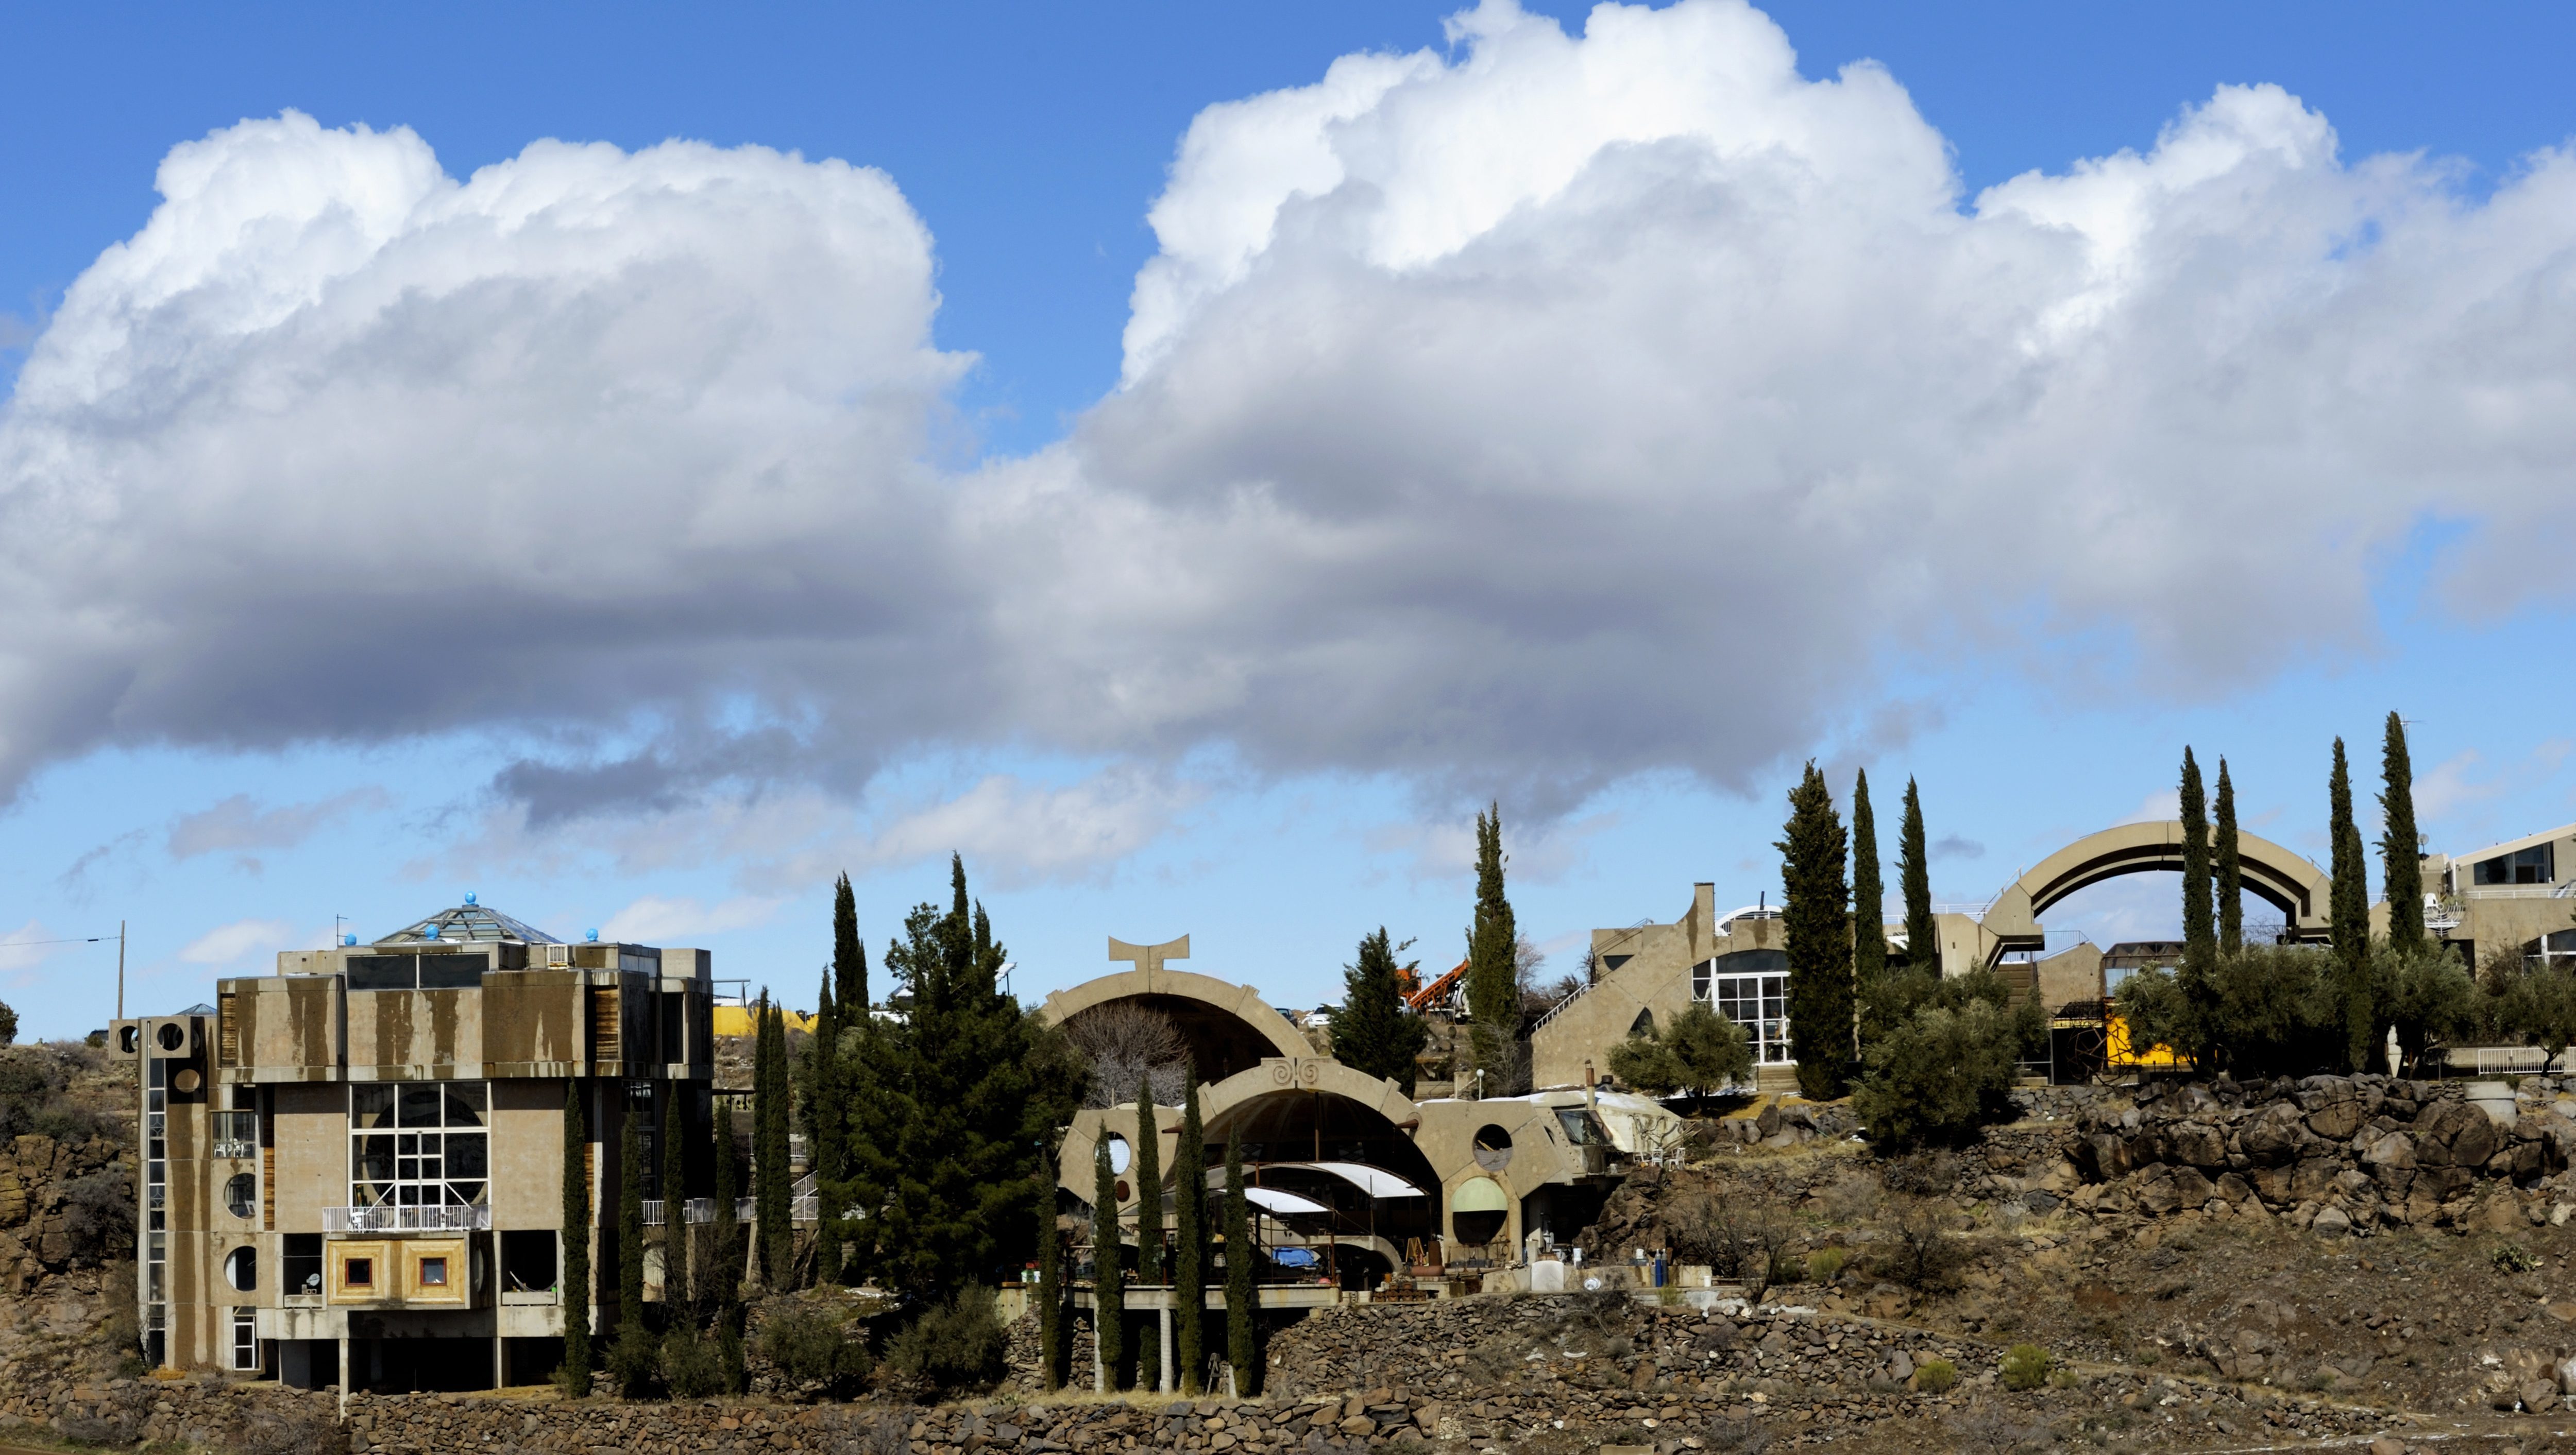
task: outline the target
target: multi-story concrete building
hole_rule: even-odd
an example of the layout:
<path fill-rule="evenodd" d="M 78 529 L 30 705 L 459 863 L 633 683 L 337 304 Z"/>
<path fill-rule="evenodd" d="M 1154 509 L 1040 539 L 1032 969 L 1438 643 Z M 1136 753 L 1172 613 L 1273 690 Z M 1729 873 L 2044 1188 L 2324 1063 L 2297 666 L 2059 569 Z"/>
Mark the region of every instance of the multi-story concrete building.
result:
<path fill-rule="evenodd" d="M 618 1149 L 627 1117 L 642 1117 L 648 1147 L 666 1135 L 705 1135 L 713 1065 L 707 952 L 613 943 L 564 943 L 472 901 L 467 902 L 371 943 L 280 954 L 275 975 L 221 980 L 213 1007 L 116 1023 L 111 1044 L 135 1063 L 146 1147 L 140 1170 L 136 1293 L 149 1356 L 157 1367 L 267 1371 L 292 1384 L 393 1388 L 473 1388 L 541 1380 L 558 1362 L 567 1316 L 605 1327 L 617 1317 L 614 1262 L 594 1228 L 593 1288 L 560 1288 L 568 1089 L 584 1108 L 591 1215 L 618 1205 Z"/>

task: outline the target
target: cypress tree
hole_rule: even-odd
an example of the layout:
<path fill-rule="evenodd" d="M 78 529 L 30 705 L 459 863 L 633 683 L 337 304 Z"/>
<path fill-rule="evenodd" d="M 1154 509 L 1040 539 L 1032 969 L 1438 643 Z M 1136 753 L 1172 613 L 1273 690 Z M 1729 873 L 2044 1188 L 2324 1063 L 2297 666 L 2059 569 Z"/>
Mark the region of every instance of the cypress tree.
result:
<path fill-rule="evenodd" d="M 1120 1225 L 1113 1167 L 1108 1147 L 1109 1138 L 1104 1117 L 1100 1137 L 1095 1146 L 1095 1174 L 1092 1227 L 1094 1274 L 1095 1341 L 1107 1391 L 1120 1388 L 1125 1355 L 1122 1259 Z"/>
<path fill-rule="evenodd" d="M 744 1255 L 741 1244 L 738 1202 L 741 1190 L 735 1127 L 731 1105 L 719 1105 L 711 1122 L 714 1145 L 714 1203 L 709 1268 L 715 1296 L 717 1338 L 725 1365 L 727 1391 L 739 1393 L 745 1383 L 739 1323 L 739 1301 Z"/>
<path fill-rule="evenodd" d="M 1141 1080 L 1137 1099 L 1138 1123 L 1132 1168 L 1138 1199 L 1138 1276 L 1140 1285 L 1157 1286 L 1165 1283 L 1159 1133 L 1153 1101 Z M 1160 1387 L 1160 1332 L 1156 1322 L 1150 1322 L 1138 1330 L 1138 1389 L 1154 1389 Z"/>
<path fill-rule="evenodd" d="M 1934 924 L 1924 822 L 1916 781 L 1910 777 L 1905 792 L 1898 861 L 1909 967 L 1940 976 L 1938 934 Z"/>
<path fill-rule="evenodd" d="M 999 989 L 999 970 L 1008 957 L 982 907 L 969 898 L 962 860 L 952 856 L 952 900 L 945 913 L 929 902 L 915 906 L 882 962 L 911 997 L 902 1022 L 862 1026 L 863 1048 L 843 1064 L 858 1082 L 846 1099 L 853 1121 L 847 1152 L 853 1169 L 848 1204 L 868 1210 L 861 1250 L 873 1281 L 912 1300 L 935 1301 L 1022 1264 L 1031 1254 L 1035 1210 L 1030 1204 L 1048 1137 L 1071 1119 L 1086 1072 L 1064 1039 Z"/>
<path fill-rule="evenodd" d="M 685 1213 L 686 1188 L 684 1118 L 679 1086 L 675 1083 L 665 1096 L 659 1147 L 659 1190 L 663 1204 L 665 1309 L 675 1317 L 690 1304 L 691 1243 Z"/>
<path fill-rule="evenodd" d="M 2203 779 L 2188 745 L 2182 759 L 2179 795 L 2182 832 L 2182 906 L 2183 958 L 2175 980 L 2186 1006 L 2197 1012 L 2210 1007 L 2216 994 L 2217 943 L 2212 914 L 2212 865 Z M 2198 1058 L 2206 1047 L 2176 1047 Z"/>
<path fill-rule="evenodd" d="M 841 1019 L 835 988 L 827 977 L 819 992 L 816 1026 L 807 1050 L 804 1115 L 817 1192 L 816 1284 L 832 1286 L 841 1282 L 841 1228 L 832 1214 L 845 1204 L 839 1194 L 847 1169 L 843 1151 L 848 1124 L 842 1098 L 839 1051 Z"/>
<path fill-rule="evenodd" d="M 1227 1143 L 1225 1209 L 1226 1304 L 1229 1364 L 1233 1373 L 1235 1397 L 1248 1398 L 1258 1395 L 1261 1375 L 1256 1335 L 1257 1297 L 1253 1262 L 1255 1255 L 1238 1139 Z"/>
<path fill-rule="evenodd" d="M 1829 1100 L 1844 1095 L 1846 1071 L 1852 1056 L 1854 1014 L 1846 835 L 1822 775 L 1810 759 L 1799 784 L 1789 795 L 1791 813 L 1777 847 L 1783 855 L 1783 924 L 1787 969 L 1787 1004 L 1792 1051 L 1802 1092 L 1812 1099 Z"/>
<path fill-rule="evenodd" d="M 1403 1002 L 1399 978 L 1418 968 L 1418 961 L 1398 966 L 1394 955 L 1410 945 L 1394 946 L 1384 926 L 1361 939 L 1355 964 L 1345 965 L 1345 996 L 1331 1014 L 1332 1046 L 1335 1059 L 1366 1074 L 1395 1081 L 1409 1098 L 1414 1092 L 1418 1055 L 1428 1042 L 1429 1028 Z"/>
<path fill-rule="evenodd" d="M 560 1299 L 564 1314 L 564 1380 L 568 1394 L 579 1399 L 590 1392 L 592 1377 L 592 1331 L 590 1325 L 591 1202 L 588 1169 L 586 1120 L 580 1080 L 568 1080 L 563 1118 L 564 1154 L 562 1197 L 562 1274 Z"/>
<path fill-rule="evenodd" d="M 870 1007 L 865 948 L 858 934 L 853 889 L 845 871 L 838 879 L 834 894 L 832 984 L 836 1001 L 844 1019 L 853 1021 Z"/>
<path fill-rule="evenodd" d="M 2336 983 L 2345 1025 L 2347 1070 L 2358 1073 L 2369 1065 L 2376 1027 L 2376 1009 L 2371 977 L 2368 912 L 2363 843 L 2354 820 L 2349 768 L 2343 740 L 2334 740 L 2330 781 L 2330 843 L 2332 848 L 2329 916 L 2331 952 L 2336 960 Z"/>
<path fill-rule="evenodd" d="M 619 1157 L 618 1242 L 619 1331 L 610 1362 L 625 1395 L 639 1394 L 652 1366 L 653 1341 L 647 1329 L 644 1302 L 644 1235 L 642 1195 L 646 1166 L 641 1144 L 641 1118 L 630 1100 L 621 1107 Z"/>
<path fill-rule="evenodd" d="M 1853 979 L 1855 996 L 1862 1002 L 1868 1001 L 1886 970 L 1886 937 L 1884 931 L 1884 890 L 1866 774 L 1864 770 L 1857 772 L 1851 820 L 1852 861 Z"/>
<path fill-rule="evenodd" d="M 2236 808 L 2227 762 L 2222 755 L 2216 786 L 2214 857 L 2219 949 L 2230 956 L 2243 949 L 2242 866 Z"/>
<path fill-rule="evenodd" d="M 792 1181 L 789 1164 L 789 1111 L 784 1060 L 785 1035 L 783 1014 L 764 990 L 757 1005 L 754 1081 L 754 1183 L 755 1219 L 764 1284 L 774 1290 L 784 1289 L 792 1276 Z"/>
<path fill-rule="evenodd" d="M 1038 1228 L 1037 1238 L 1039 1277 L 1037 1314 L 1041 1349 L 1042 1388 L 1051 1394 L 1063 1386 L 1067 1350 L 1064 1335 L 1065 1292 L 1057 1211 L 1052 1182 L 1041 1169 L 1037 1200 Z"/>
<path fill-rule="evenodd" d="M 2402 719 L 2393 709 L 2386 718 L 2383 753 L 2383 788 L 2380 799 L 2385 824 L 2381 842 L 2384 890 L 2389 909 L 2388 941 L 2391 949 L 2401 954 L 2422 948 L 2426 940 L 2420 843 L 2412 794 L 2411 763 Z"/>
<path fill-rule="evenodd" d="M 1185 1066 L 1182 1124 L 1175 1155 L 1176 1246 L 1173 1250 L 1172 1283 L 1177 1301 L 1175 1340 L 1181 1393 L 1194 1396 L 1201 1393 L 1201 1374 L 1205 1366 L 1203 1303 L 1206 1241 L 1209 1232 L 1206 1216 L 1204 1138 L 1194 1064 Z"/>
<path fill-rule="evenodd" d="M 1519 1035 L 1521 1015 L 1517 968 L 1517 936 L 1514 915 L 1505 893 L 1505 858 L 1501 846 L 1498 802 L 1477 816 L 1477 888 L 1473 916 L 1467 936 L 1466 1000 L 1473 1027 L 1471 1042 L 1479 1068 L 1486 1072 L 1482 1095 L 1515 1094 L 1514 1047 Z"/>

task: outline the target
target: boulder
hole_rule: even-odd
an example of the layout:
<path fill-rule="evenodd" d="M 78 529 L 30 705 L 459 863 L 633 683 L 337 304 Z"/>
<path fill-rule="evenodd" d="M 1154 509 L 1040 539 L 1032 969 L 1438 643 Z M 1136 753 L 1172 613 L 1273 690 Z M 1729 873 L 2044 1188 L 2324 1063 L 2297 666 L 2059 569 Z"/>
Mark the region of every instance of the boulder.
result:
<path fill-rule="evenodd" d="M 2318 1212 L 2311 1226 L 2318 1233 L 2333 1236 L 2338 1236 L 2351 1232 L 2352 1219 L 2339 1208 L 2327 1207 Z"/>
<path fill-rule="evenodd" d="M 2363 1123 L 2363 1109 L 2359 1102 L 2348 1098 L 2327 1102 L 2312 1109 L 2306 1117 L 2306 1125 L 2313 1134 L 2327 1140 L 2341 1142 L 2353 1136 Z"/>
<path fill-rule="evenodd" d="M 2225 1166 L 2229 1157 L 2224 1136 L 2213 1127 L 2186 1121 L 2172 1128 L 2166 1140 L 2170 1158 L 2195 1168 L 2212 1169 Z"/>

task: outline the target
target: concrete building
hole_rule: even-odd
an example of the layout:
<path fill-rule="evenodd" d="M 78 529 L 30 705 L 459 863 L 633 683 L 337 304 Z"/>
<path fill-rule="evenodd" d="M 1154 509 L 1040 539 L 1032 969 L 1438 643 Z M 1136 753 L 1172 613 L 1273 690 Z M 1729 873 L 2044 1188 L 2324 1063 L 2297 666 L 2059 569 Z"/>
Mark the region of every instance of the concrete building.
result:
<path fill-rule="evenodd" d="M 1240 1141 L 1265 1250 L 1338 1275 L 1344 1285 L 1363 1288 L 1417 1256 L 1446 1264 L 1481 1261 L 1501 1268 L 1524 1262 L 1532 1242 L 1559 1243 L 1589 1224 L 1634 1157 L 1655 1155 L 1672 1143 L 1679 1119 L 1653 1102 L 1575 1092 L 1506 1099 L 1409 1099 L 1395 1082 L 1363 1074 L 1320 1052 L 1252 987 L 1168 966 L 1189 953 L 1184 939 L 1146 948 L 1111 941 L 1112 955 L 1138 965 L 1049 995 L 1041 1011 L 1053 1023 L 1077 1030 L 1085 1017 L 1129 1006 L 1167 1017 L 1190 1047 L 1211 1165 L 1221 1165 L 1225 1143 Z M 1129 1105 L 1079 1112 L 1059 1152 L 1059 1190 L 1065 1204 L 1087 1207 L 1095 1194 L 1095 1150 L 1106 1140 L 1116 1174 L 1117 1219 L 1130 1237 L 1145 1196 L 1168 1200 L 1182 1113 L 1176 1105 L 1152 1108 L 1165 1187 L 1142 1187 L 1133 1176 L 1139 1110 Z"/>
<path fill-rule="evenodd" d="M 627 1118 L 643 1117 L 646 1142 L 706 1126 L 712 1070 L 710 962 L 706 951 L 611 943 L 566 944 L 472 901 L 369 943 L 279 954 L 275 975 L 220 980 L 214 1006 L 116 1023 L 110 1044 L 134 1063 L 147 1148 L 140 1174 L 136 1293 L 149 1356 L 161 1368 L 265 1371 L 295 1385 L 401 1389 L 473 1388 L 540 1381 L 557 1364 L 567 1315 L 605 1328 L 618 1316 L 614 1254 L 595 1230 L 592 1289 L 560 1289 L 567 1086 L 583 1099 L 593 1217 L 618 1205 L 617 1151 Z"/>
<path fill-rule="evenodd" d="M 2424 859 L 2427 927 L 2472 965 L 2499 949 L 2520 949 L 2527 958 L 2538 960 L 2576 960 L 2576 824 L 2570 824 L 2454 856 L 2431 854 Z"/>

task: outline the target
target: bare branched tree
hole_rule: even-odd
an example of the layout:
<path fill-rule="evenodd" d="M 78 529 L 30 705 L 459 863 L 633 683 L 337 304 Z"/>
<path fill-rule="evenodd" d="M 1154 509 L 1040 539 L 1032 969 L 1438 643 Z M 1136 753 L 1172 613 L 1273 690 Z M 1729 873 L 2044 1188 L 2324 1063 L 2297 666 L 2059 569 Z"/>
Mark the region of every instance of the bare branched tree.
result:
<path fill-rule="evenodd" d="M 1140 1084 L 1157 1105 L 1177 1105 L 1184 1090 L 1186 1041 L 1170 1017 L 1130 1002 L 1111 1002 L 1073 1016 L 1065 1026 L 1067 1038 L 1086 1061 L 1090 1072 L 1084 1105 L 1098 1109 L 1129 1103 L 1136 1099 Z"/>

